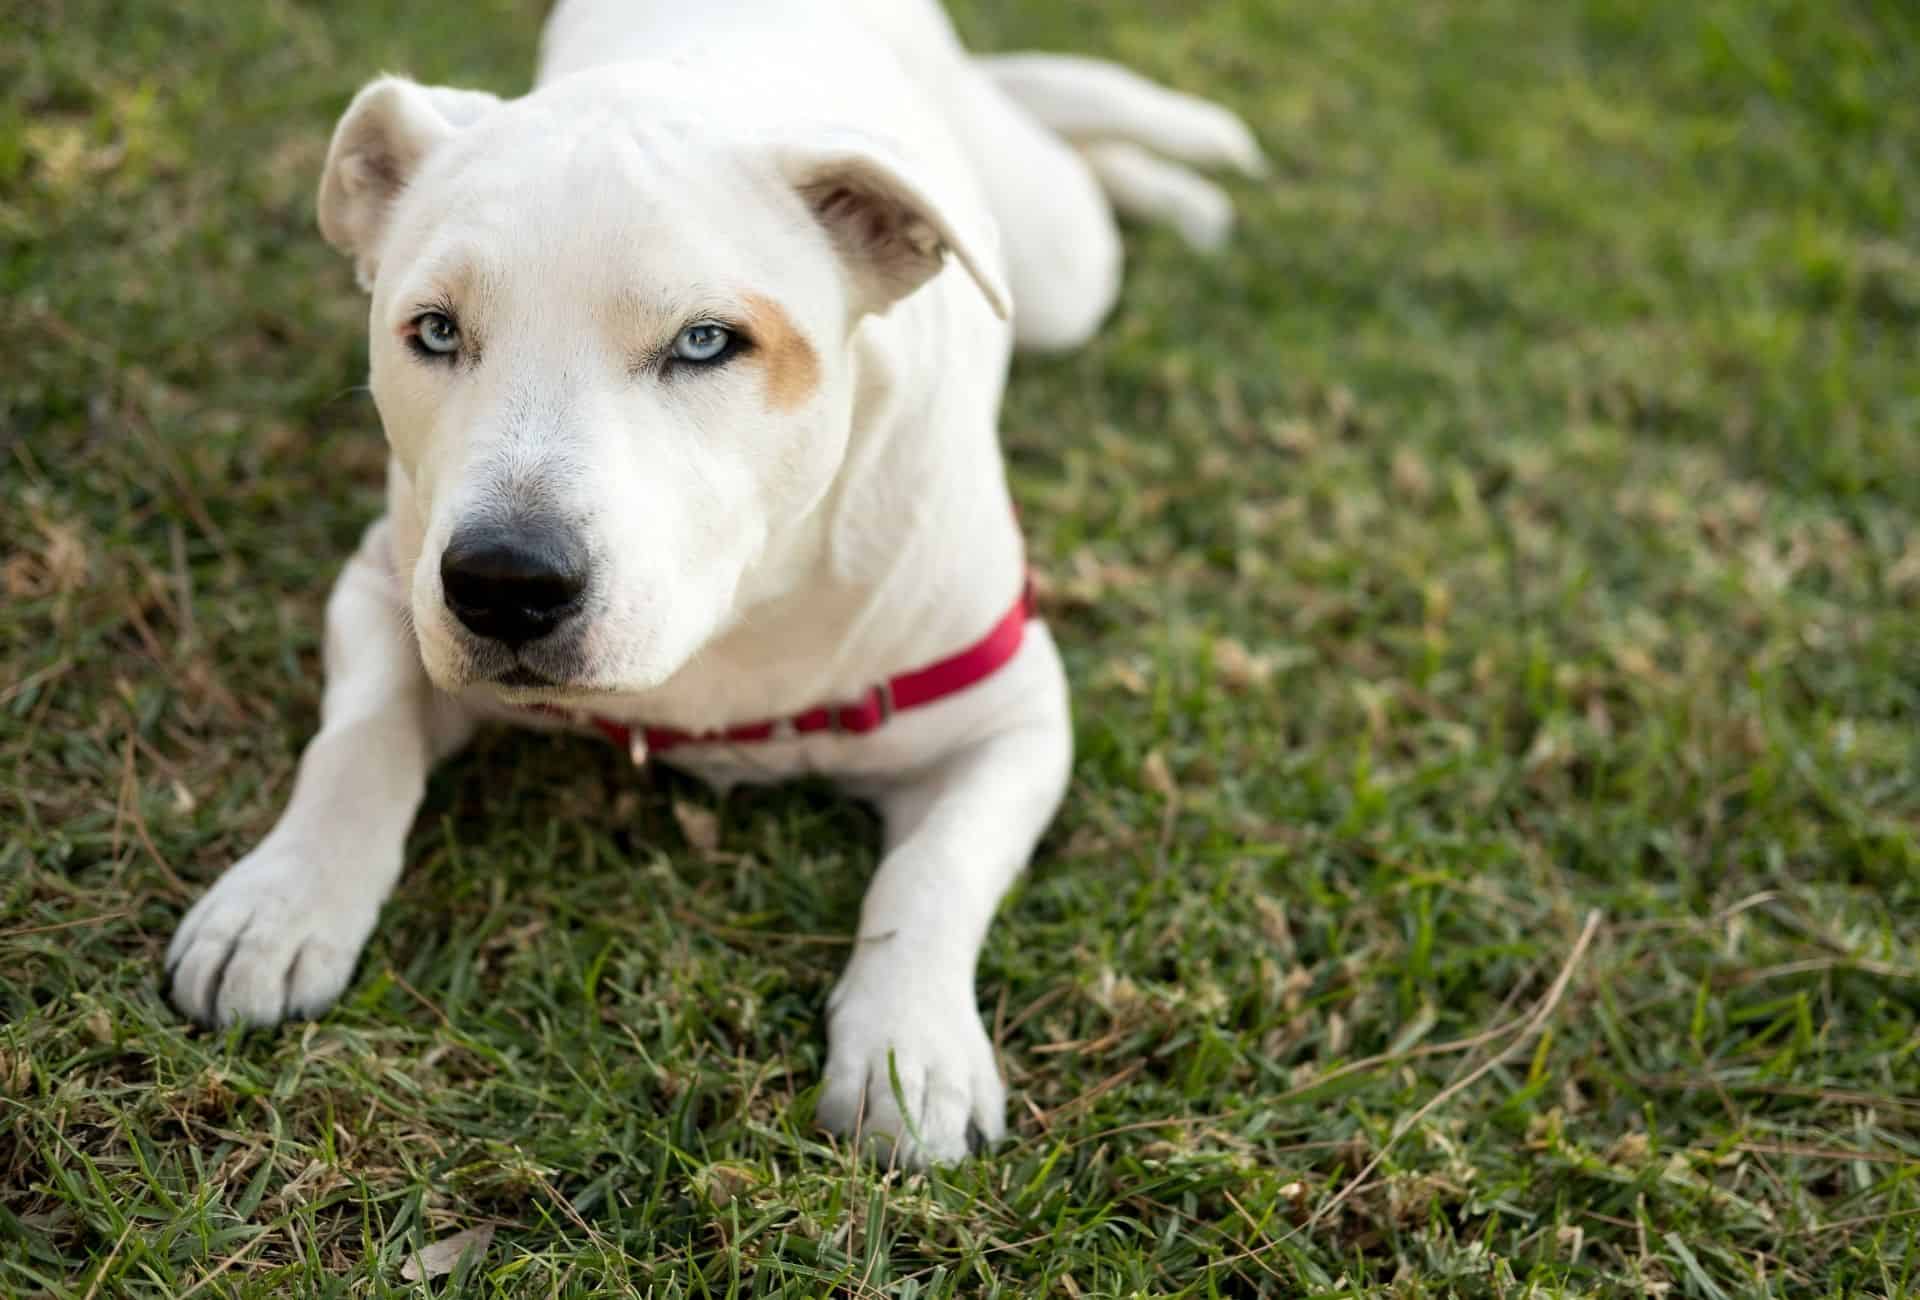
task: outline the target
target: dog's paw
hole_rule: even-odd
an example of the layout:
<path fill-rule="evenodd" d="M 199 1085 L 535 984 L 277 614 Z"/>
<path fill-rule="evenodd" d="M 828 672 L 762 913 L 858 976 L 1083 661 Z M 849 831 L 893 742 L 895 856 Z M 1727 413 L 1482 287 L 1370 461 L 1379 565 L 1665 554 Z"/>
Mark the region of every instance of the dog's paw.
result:
<path fill-rule="evenodd" d="M 347 900 L 318 896 L 313 869 L 264 847 L 229 869 L 185 916 L 170 946 L 166 960 L 168 997 L 181 1012 L 206 1026 L 248 1025 L 269 1026 L 290 1018 L 312 1016 L 332 1004 L 348 983 L 359 953 L 373 927 L 378 911 Z"/>
<path fill-rule="evenodd" d="M 816 1123 L 834 1132 L 853 1137 L 877 1158 L 913 1168 L 956 1161 L 1004 1135 L 1005 1092 L 991 1044 L 967 988 L 932 994 L 911 974 L 874 968 L 848 972 L 830 1001 L 826 1081 L 815 1112 Z"/>

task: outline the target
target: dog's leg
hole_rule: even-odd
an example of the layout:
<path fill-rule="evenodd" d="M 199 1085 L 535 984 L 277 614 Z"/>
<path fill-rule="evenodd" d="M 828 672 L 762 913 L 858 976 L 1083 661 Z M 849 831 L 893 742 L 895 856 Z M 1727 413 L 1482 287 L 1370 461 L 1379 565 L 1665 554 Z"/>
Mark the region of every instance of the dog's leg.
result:
<path fill-rule="evenodd" d="M 1123 249 L 1110 202 L 1097 175 L 1070 142 L 1046 128 L 977 67 L 967 63 L 958 70 L 946 108 L 948 120 L 978 174 L 999 227 L 1015 308 L 1013 321 L 1017 346 L 1025 350 L 1053 352 L 1079 347 L 1092 337 L 1116 300 L 1122 277 Z M 1036 190 L 1034 177 L 1047 177 L 1044 189 Z"/>
<path fill-rule="evenodd" d="M 973 57 L 947 87 L 947 119 L 977 170 L 1000 228 L 1013 297 L 1016 342 L 1025 350 L 1055 351 L 1079 346 L 1092 337 L 1117 297 L 1122 275 L 1122 247 L 1113 212 L 1173 224 L 1195 248 L 1216 249 L 1225 243 L 1234 216 L 1230 197 L 1192 168 L 1226 167 L 1259 176 L 1266 165 L 1253 135 L 1240 119 L 1221 106 L 1167 89 L 1116 64 L 1068 55 L 1023 54 Z M 1033 187 L 1036 175 L 1049 178 L 1043 193 Z"/>
<path fill-rule="evenodd" d="M 1213 253 L 1225 247 L 1233 225 L 1234 210 L 1231 199 L 1224 190 L 1185 167 L 1164 160 L 1125 140 L 1087 144 L 1081 151 L 1116 210 L 1127 216 L 1171 224 L 1192 248 Z"/>
<path fill-rule="evenodd" d="M 1023 53 L 977 56 L 975 61 L 1000 89 L 1051 131 L 1076 144 L 1120 139 L 1191 166 L 1232 169 L 1252 178 L 1266 174 L 1266 163 L 1254 134 L 1236 114 L 1213 102 L 1166 88 L 1123 66 L 1104 60 L 1077 55 Z"/>
<path fill-rule="evenodd" d="M 1021 869 L 1065 792 L 1072 745 L 1065 686 L 1056 652 L 1043 627 L 1033 626 L 1034 686 L 1023 694 L 1029 706 L 1004 729 L 878 797 L 888 847 L 865 898 L 854 952 L 828 1003 L 828 1069 L 815 1118 L 828 1129 L 866 1137 L 910 1167 L 962 1158 L 975 1140 L 996 1140 L 1004 1131 L 1005 1090 L 974 997 L 976 960 L 996 906 Z"/>
<path fill-rule="evenodd" d="M 391 573 L 385 521 L 372 527 L 338 580 L 328 603 L 324 654 L 326 677 L 321 729 L 302 754 L 288 808 L 260 846 L 229 869 L 186 915 L 167 954 L 171 998 L 182 1011 L 205 1024 L 266 1024 L 323 1010 L 341 993 L 401 867 L 406 834 L 420 802 L 430 764 L 463 743 L 473 729 L 470 718 L 428 682 L 405 619 L 405 591 Z"/>
<path fill-rule="evenodd" d="M 1254 136 L 1243 121 L 1222 106 L 1163 87 L 1120 65 L 1080 56 L 1028 53 L 977 57 L 973 62 L 994 86 L 1047 130 L 1080 152 L 1112 206 L 1124 215 L 1172 224 L 1193 247 L 1213 252 L 1224 245 L 1232 225 L 1233 205 L 1226 192 L 1193 170 L 1202 167 L 1230 168 L 1253 178 L 1264 175 L 1266 164 Z M 1027 187 L 1020 194 L 1032 206 Z"/>

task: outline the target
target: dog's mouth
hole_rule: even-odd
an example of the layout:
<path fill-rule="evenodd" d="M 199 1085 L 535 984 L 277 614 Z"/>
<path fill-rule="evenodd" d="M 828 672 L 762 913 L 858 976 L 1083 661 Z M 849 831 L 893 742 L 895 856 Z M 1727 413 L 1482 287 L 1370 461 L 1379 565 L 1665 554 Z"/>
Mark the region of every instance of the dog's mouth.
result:
<path fill-rule="evenodd" d="M 532 696 L 545 697 L 574 689 L 591 674 L 575 638 L 565 637 L 553 644 L 543 641 L 513 648 L 496 642 L 469 641 L 463 648 L 460 677 L 467 683 L 493 689 L 508 698 Z"/>
<path fill-rule="evenodd" d="M 553 688 L 562 684 L 548 676 L 522 663 L 517 663 L 492 678 L 494 685 L 511 688 L 528 689 Z"/>
<path fill-rule="evenodd" d="M 490 674 L 481 674 L 477 681 L 494 692 L 502 702 L 516 706 L 579 707 L 582 700 L 620 693 L 615 688 L 591 684 L 569 672 L 559 672 L 532 666 L 520 659 L 515 660 Z"/>

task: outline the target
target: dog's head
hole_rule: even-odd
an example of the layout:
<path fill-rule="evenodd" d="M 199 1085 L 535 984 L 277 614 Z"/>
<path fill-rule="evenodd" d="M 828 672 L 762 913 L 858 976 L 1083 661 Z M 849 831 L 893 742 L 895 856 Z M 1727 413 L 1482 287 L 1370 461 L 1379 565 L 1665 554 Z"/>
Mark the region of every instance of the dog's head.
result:
<path fill-rule="evenodd" d="M 588 73 L 515 101 L 385 77 L 361 90 L 336 129 L 318 199 L 323 234 L 353 258 L 370 298 L 370 385 L 418 524 L 401 556 L 422 655 L 432 679 L 445 690 L 491 683 L 517 701 L 646 690 L 666 680 L 756 601 L 778 592 L 844 463 L 857 378 L 848 360 L 854 328 L 933 277 L 950 250 L 1002 317 L 1006 312 L 992 222 L 968 187 L 917 169 L 875 137 L 800 123 L 719 121 L 697 86 L 654 86 L 641 98 L 616 77 Z"/>

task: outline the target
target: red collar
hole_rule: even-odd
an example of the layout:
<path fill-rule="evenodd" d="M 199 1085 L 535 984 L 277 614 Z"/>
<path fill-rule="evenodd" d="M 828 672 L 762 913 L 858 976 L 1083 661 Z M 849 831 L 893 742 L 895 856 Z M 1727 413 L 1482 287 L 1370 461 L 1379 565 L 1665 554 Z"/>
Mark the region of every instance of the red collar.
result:
<path fill-rule="evenodd" d="M 718 731 L 692 733 L 666 728 L 636 727 L 598 716 L 587 720 L 611 741 L 627 749 L 636 766 L 645 763 L 650 754 L 689 744 L 725 743 L 736 744 L 755 743 L 824 731 L 858 735 L 876 730 L 897 712 L 923 706 L 958 693 L 986 679 L 1012 659 L 1022 644 L 1026 623 L 1033 614 L 1030 586 L 1024 588 L 1012 609 L 979 641 L 936 663 L 888 679 L 867 690 L 856 702 L 820 706 L 790 717 L 756 722 Z"/>

